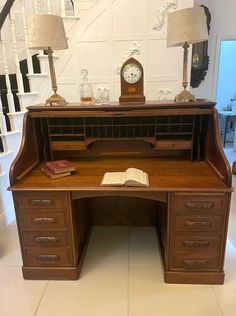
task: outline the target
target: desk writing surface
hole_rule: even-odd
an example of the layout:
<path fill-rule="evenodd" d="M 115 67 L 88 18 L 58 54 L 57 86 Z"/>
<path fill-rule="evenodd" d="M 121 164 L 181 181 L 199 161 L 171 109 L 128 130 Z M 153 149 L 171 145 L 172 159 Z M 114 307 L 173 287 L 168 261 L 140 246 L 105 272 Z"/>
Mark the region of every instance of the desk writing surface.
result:
<path fill-rule="evenodd" d="M 82 159 L 75 161 L 70 160 L 76 167 L 76 171 L 73 175 L 53 180 L 48 178 L 40 172 L 40 168 L 44 163 L 38 165 L 27 175 L 10 189 L 14 191 L 21 190 L 65 190 L 74 191 L 78 190 L 85 191 L 105 191 L 114 190 L 114 187 L 101 187 L 100 183 L 105 172 L 125 171 L 128 168 L 132 167 L 140 169 L 148 173 L 149 176 L 150 188 L 134 187 L 116 187 L 115 190 L 137 191 L 138 190 L 170 191 L 198 189 L 202 191 L 231 191 L 213 171 L 205 161 L 196 162 L 192 162 L 188 160 L 168 160 L 152 158 L 126 158 L 104 158 Z"/>

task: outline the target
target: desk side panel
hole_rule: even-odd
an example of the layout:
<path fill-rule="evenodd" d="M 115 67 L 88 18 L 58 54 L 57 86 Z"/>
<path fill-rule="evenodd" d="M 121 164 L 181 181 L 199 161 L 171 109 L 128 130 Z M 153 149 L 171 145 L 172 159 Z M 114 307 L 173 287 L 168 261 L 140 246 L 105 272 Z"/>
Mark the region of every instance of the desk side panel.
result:
<path fill-rule="evenodd" d="M 228 161 L 224 153 L 221 143 L 220 139 L 220 135 L 218 123 L 218 117 L 217 112 L 218 111 L 214 110 L 213 115 L 209 117 L 208 124 L 208 128 L 206 136 L 206 151 L 205 156 L 206 160 L 209 164 L 214 170 L 222 179 L 224 183 L 228 186 L 231 186 L 232 177 L 231 173 L 231 169 Z"/>
<path fill-rule="evenodd" d="M 20 179 L 26 174 L 39 162 L 35 128 L 33 120 L 32 120 L 27 112 L 24 117 L 23 125 L 22 138 L 20 149 L 10 168 L 10 174 L 9 172 L 10 180 L 10 184 L 13 185 L 19 182 Z"/>

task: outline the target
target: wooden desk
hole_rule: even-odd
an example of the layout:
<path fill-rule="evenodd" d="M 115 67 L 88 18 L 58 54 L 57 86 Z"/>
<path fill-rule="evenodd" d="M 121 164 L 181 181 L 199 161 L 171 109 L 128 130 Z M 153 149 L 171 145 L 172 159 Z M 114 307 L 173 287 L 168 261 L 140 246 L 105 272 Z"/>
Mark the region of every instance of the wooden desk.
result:
<path fill-rule="evenodd" d="M 157 227 L 163 262 L 165 283 L 199 283 L 222 284 L 224 280 L 223 267 L 231 191 L 232 193 L 230 167 L 224 155 L 218 136 L 217 115 L 212 102 L 202 100 L 195 103 L 177 104 L 170 102 L 123 106 L 116 104 L 104 107 L 84 107 L 77 105 L 62 107 L 31 106 L 25 118 L 22 145 L 19 153 L 11 168 L 10 176 L 15 205 L 23 262 L 23 276 L 28 279 L 74 279 L 78 278 L 92 225 L 153 225 Z M 129 167 L 140 168 L 149 174 L 150 188 L 132 187 L 101 187 L 100 183 L 104 173 L 110 171 L 124 171 Z M 73 176 L 52 180 L 41 174 L 40 168 L 47 160 L 69 158 L 75 165 L 77 170 Z"/>

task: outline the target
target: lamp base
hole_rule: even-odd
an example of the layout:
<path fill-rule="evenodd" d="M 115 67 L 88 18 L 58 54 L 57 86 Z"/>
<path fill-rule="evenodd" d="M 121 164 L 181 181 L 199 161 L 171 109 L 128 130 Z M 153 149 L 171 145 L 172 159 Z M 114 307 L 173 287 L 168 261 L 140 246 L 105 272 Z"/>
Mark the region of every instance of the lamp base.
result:
<path fill-rule="evenodd" d="M 59 95 L 55 93 L 53 95 L 46 100 L 46 105 L 49 106 L 65 106 L 67 103 L 65 99 Z"/>
<path fill-rule="evenodd" d="M 177 95 L 176 96 L 174 101 L 177 103 L 180 102 L 196 102 L 195 96 L 188 91 L 186 90 L 184 90 Z"/>

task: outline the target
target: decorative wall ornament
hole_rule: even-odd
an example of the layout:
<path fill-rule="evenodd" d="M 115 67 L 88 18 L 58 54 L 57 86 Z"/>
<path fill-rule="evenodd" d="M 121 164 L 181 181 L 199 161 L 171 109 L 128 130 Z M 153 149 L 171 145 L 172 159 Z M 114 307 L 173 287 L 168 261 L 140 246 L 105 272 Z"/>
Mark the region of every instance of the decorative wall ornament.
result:
<path fill-rule="evenodd" d="M 125 61 L 132 57 L 136 56 L 134 55 L 139 55 L 141 54 L 141 50 L 140 46 L 137 42 L 133 42 L 132 44 L 132 48 L 131 46 L 130 49 L 127 50 L 126 55 L 127 56 L 124 56 L 120 59 L 122 60 L 121 65 L 123 65 Z M 118 66 L 116 69 L 117 74 L 120 74 L 121 66 Z"/>
<path fill-rule="evenodd" d="M 164 25 L 166 21 L 167 16 L 170 10 L 172 9 L 176 9 L 178 6 L 178 1 L 176 0 L 172 1 L 169 1 L 164 4 L 163 3 L 162 9 L 161 9 L 157 11 L 157 22 L 154 24 L 153 29 L 160 31 Z"/>
<path fill-rule="evenodd" d="M 158 91 L 158 95 L 157 99 L 160 100 L 168 100 L 172 99 L 170 97 L 172 93 L 172 90 L 168 88 L 164 89 L 159 89 Z"/>

